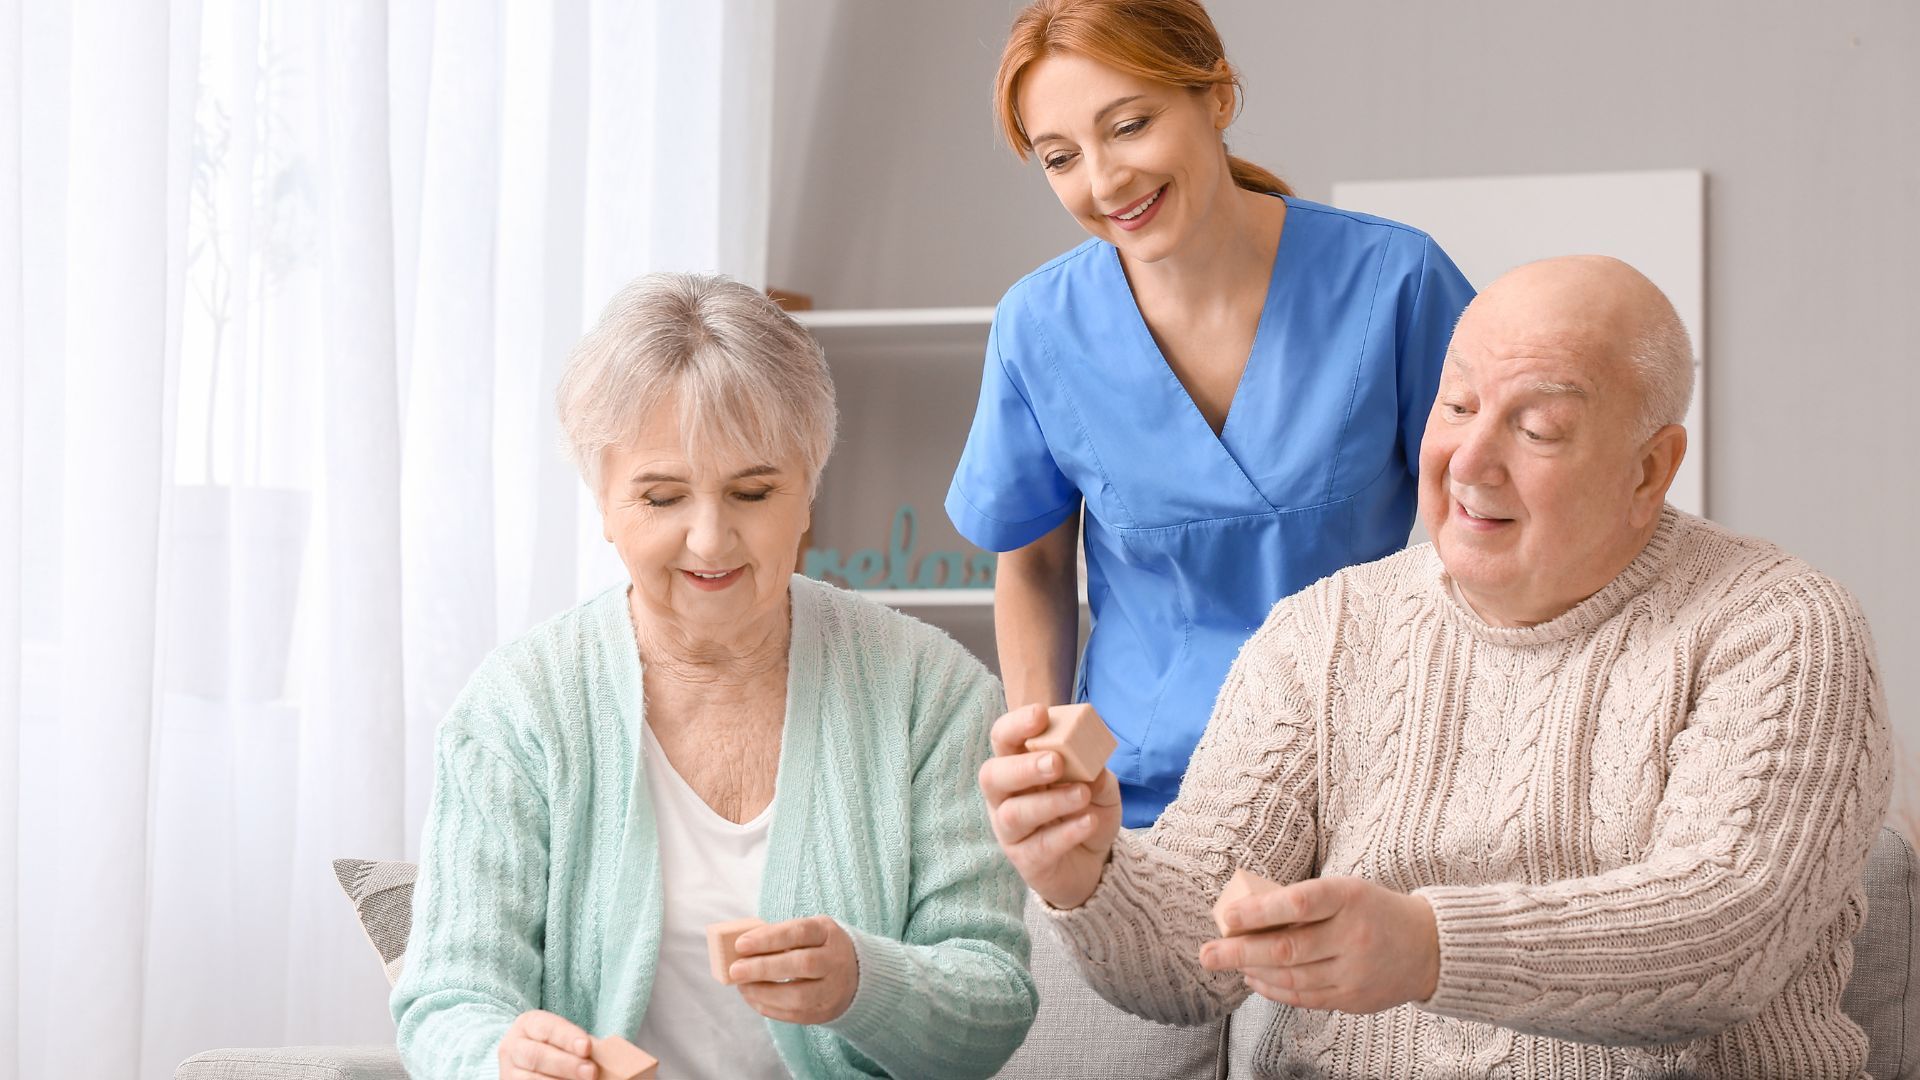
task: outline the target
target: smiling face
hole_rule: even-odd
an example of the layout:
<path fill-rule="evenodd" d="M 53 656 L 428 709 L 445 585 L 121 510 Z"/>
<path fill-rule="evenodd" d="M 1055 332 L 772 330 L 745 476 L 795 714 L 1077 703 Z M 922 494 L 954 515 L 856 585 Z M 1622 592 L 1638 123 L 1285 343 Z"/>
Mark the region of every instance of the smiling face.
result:
<path fill-rule="evenodd" d="M 1641 439 L 1641 389 L 1623 343 L 1637 340 L 1644 281 L 1623 264 L 1556 262 L 1517 270 L 1473 301 L 1455 333 L 1420 452 L 1420 513 L 1441 560 L 1473 608 L 1492 623 L 1522 625 L 1553 619 L 1603 587 L 1631 561 L 1651 534 L 1686 442 L 1683 428 L 1668 424 L 1648 439 Z"/>
<path fill-rule="evenodd" d="M 760 460 L 750 453 L 716 448 L 689 462 L 676 402 L 669 397 L 650 412 L 631 445 L 611 447 L 602 454 L 600 501 L 604 535 L 615 547 L 631 578 L 634 618 L 658 623 L 653 629 L 693 641 L 724 641 L 757 632 L 786 616 L 786 599 L 801 537 L 809 525 L 811 499 L 804 467 L 797 462 Z"/>
<path fill-rule="evenodd" d="M 1076 53 L 1058 51 L 1035 62 L 1022 76 L 1017 97 L 1018 115 L 1049 182 L 1064 208 L 1092 235 L 1112 243 L 1131 259 L 1149 263 L 1167 257 L 1223 210 L 1235 191 L 1221 134 L 1232 118 L 1233 90 L 1229 84 L 1198 91 L 1139 78 Z"/>

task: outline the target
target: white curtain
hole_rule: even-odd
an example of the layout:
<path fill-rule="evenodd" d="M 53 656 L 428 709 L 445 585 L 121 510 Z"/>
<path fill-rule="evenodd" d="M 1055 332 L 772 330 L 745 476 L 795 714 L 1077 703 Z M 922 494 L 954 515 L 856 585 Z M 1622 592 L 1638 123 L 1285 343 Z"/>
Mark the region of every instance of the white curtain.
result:
<path fill-rule="evenodd" d="M 773 1 L 529 0 L 0 0 L 0 1077 L 168 1077 L 179 1058 L 212 1046 L 391 1041 L 385 983 L 328 866 L 334 856 L 413 858 L 429 790 L 432 729 L 486 651 L 620 577 L 558 446 L 551 395 L 566 349 L 620 284 L 648 269 L 715 269 L 764 285 Z"/>

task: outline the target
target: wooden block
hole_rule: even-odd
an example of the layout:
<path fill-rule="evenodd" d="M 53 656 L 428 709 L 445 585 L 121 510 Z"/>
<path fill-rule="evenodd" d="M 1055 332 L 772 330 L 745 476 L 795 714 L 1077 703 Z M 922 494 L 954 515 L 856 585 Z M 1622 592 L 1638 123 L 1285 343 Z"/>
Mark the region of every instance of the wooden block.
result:
<path fill-rule="evenodd" d="M 1026 741 L 1026 749 L 1031 752 L 1048 750 L 1059 751 L 1064 763 L 1063 779 L 1071 781 L 1091 782 L 1097 779 L 1118 743 L 1091 705 L 1083 704 L 1050 707 L 1048 711 L 1049 727 L 1042 733 Z"/>
<path fill-rule="evenodd" d="M 733 982 L 728 973 L 730 966 L 739 956 L 736 946 L 737 938 L 749 930 L 766 925 L 764 921 L 756 917 L 748 917 L 707 925 L 706 930 L 712 976 L 719 982 L 730 986 Z"/>
<path fill-rule="evenodd" d="M 657 1080 L 659 1061 L 623 1037 L 615 1035 L 593 1040 L 591 1058 L 599 1068 L 601 1080 Z"/>
<path fill-rule="evenodd" d="M 813 309 L 813 299 L 810 294 L 804 294 L 794 291 L 769 286 L 766 291 L 769 297 L 786 312 L 809 311 Z"/>
<path fill-rule="evenodd" d="M 1236 869 L 1231 879 L 1223 889 L 1213 908 L 1213 916 L 1222 937 L 1232 936 L 1224 923 L 1223 909 L 1230 904 L 1243 898 L 1281 888 L 1279 884 L 1242 869 Z"/>

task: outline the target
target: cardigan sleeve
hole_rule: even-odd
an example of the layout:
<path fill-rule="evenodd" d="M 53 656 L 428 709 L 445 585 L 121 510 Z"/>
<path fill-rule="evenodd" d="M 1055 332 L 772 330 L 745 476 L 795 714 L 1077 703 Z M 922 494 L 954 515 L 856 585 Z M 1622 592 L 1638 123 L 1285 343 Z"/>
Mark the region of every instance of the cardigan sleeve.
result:
<path fill-rule="evenodd" d="M 544 790 L 506 741 L 492 735 L 502 729 L 500 699 L 488 693 L 485 667 L 455 707 L 437 736 L 434 781 L 415 888 L 412 928 L 402 972 L 389 1002 L 397 1027 L 397 1047 L 413 1080 L 494 1080 L 498 1075 L 497 1046 L 513 1021 L 524 1011 L 540 1007 L 548 868 L 548 808 Z"/>
<path fill-rule="evenodd" d="M 825 1026 L 892 1076 L 984 1077 L 993 1075 L 1021 1044 L 1035 1016 L 1038 998 L 1027 968 L 1029 945 L 1023 919 L 1025 889 L 994 839 L 976 780 L 979 768 L 991 753 L 989 729 L 1005 705 L 998 682 L 956 643 L 942 635 L 923 648 L 911 733 L 912 755 L 909 910 L 900 940 L 851 929 L 860 965 L 860 987 L 846 1013 Z"/>
<path fill-rule="evenodd" d="M 1627 1045 L 1708 1037 L 1751 1017 L 1781 992 L 1858 887 L 1870 845 L 1887 807 L 1891 783 L 1890 733 L 1869 634 L 1852 596 L 1810 571 L 1764 589 L 1725 620 L 1726 628 L 1706 643 L 1689 713 L 1668 749 L 1669 776 L 1655 814 L 1651 846 L 1641 861 L 1603 873 L 1536 886 L 1510 883 L 1420 888 L 1435 911 L 1441 949 L 1437 990 L 1424 1007 L 1433 1012 L 1559 1038 Z"/>
<path fill-rule="evenodd" d="M 1303 607 L 1325 592 L 1316 586 L 1277 605 L 1262 628 L 1249 639 L 1231 667 L 1176 799 L 1147 831 L 1122 830 L 1096 891 L 1081 906 L 1068 910 L 1049 909 L 1054 926 L 1091 986 L 1113 1005 L 1162 1023 L 1197 1025 L 1231 1012 L 1249 993 L 1237 971 L 1209 972 L 1199 964 L 1200 945 L 1218 936 L 1210 909 L 1237 866 L 1287 884 L 1310 876 L 1315 860 L 1318 767 L 1316 699 L 1302 673 L 1314 648 L 1304 632 Z"/>

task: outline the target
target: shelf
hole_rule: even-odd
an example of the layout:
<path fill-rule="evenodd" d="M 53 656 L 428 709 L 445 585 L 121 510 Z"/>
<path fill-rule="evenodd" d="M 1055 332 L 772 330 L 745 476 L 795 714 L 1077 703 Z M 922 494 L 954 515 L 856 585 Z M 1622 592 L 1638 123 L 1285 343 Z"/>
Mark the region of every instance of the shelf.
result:
<path fill-rule="evenodd" d="M 988 588 L 976 588 L 928 589 L 883 589 L 855 590 L 861 595 L 895 607 L 942 606 L 992 606 L 994 592 Z"/>
<path fill-rule="evenodd" d="M 950 589 L 887 589 L 855 590 L 861 595 L 895 607 L 926 607 L 993 606 L 993 590 L 986 588 L 954 588 Z M 1083 593 L 1079 599 L 1081 606 L 1087 605 L 1087 598 Z"/>
<path fill-rule="evenodd" d="M 793 313 L 795 319 L 810 330 L 829 329 L 877 329 L 956 326 L 990 326 L 994 315 L 993 307 L 958 307 L 954 308 L 917 308 L 812 310 Z"/>

